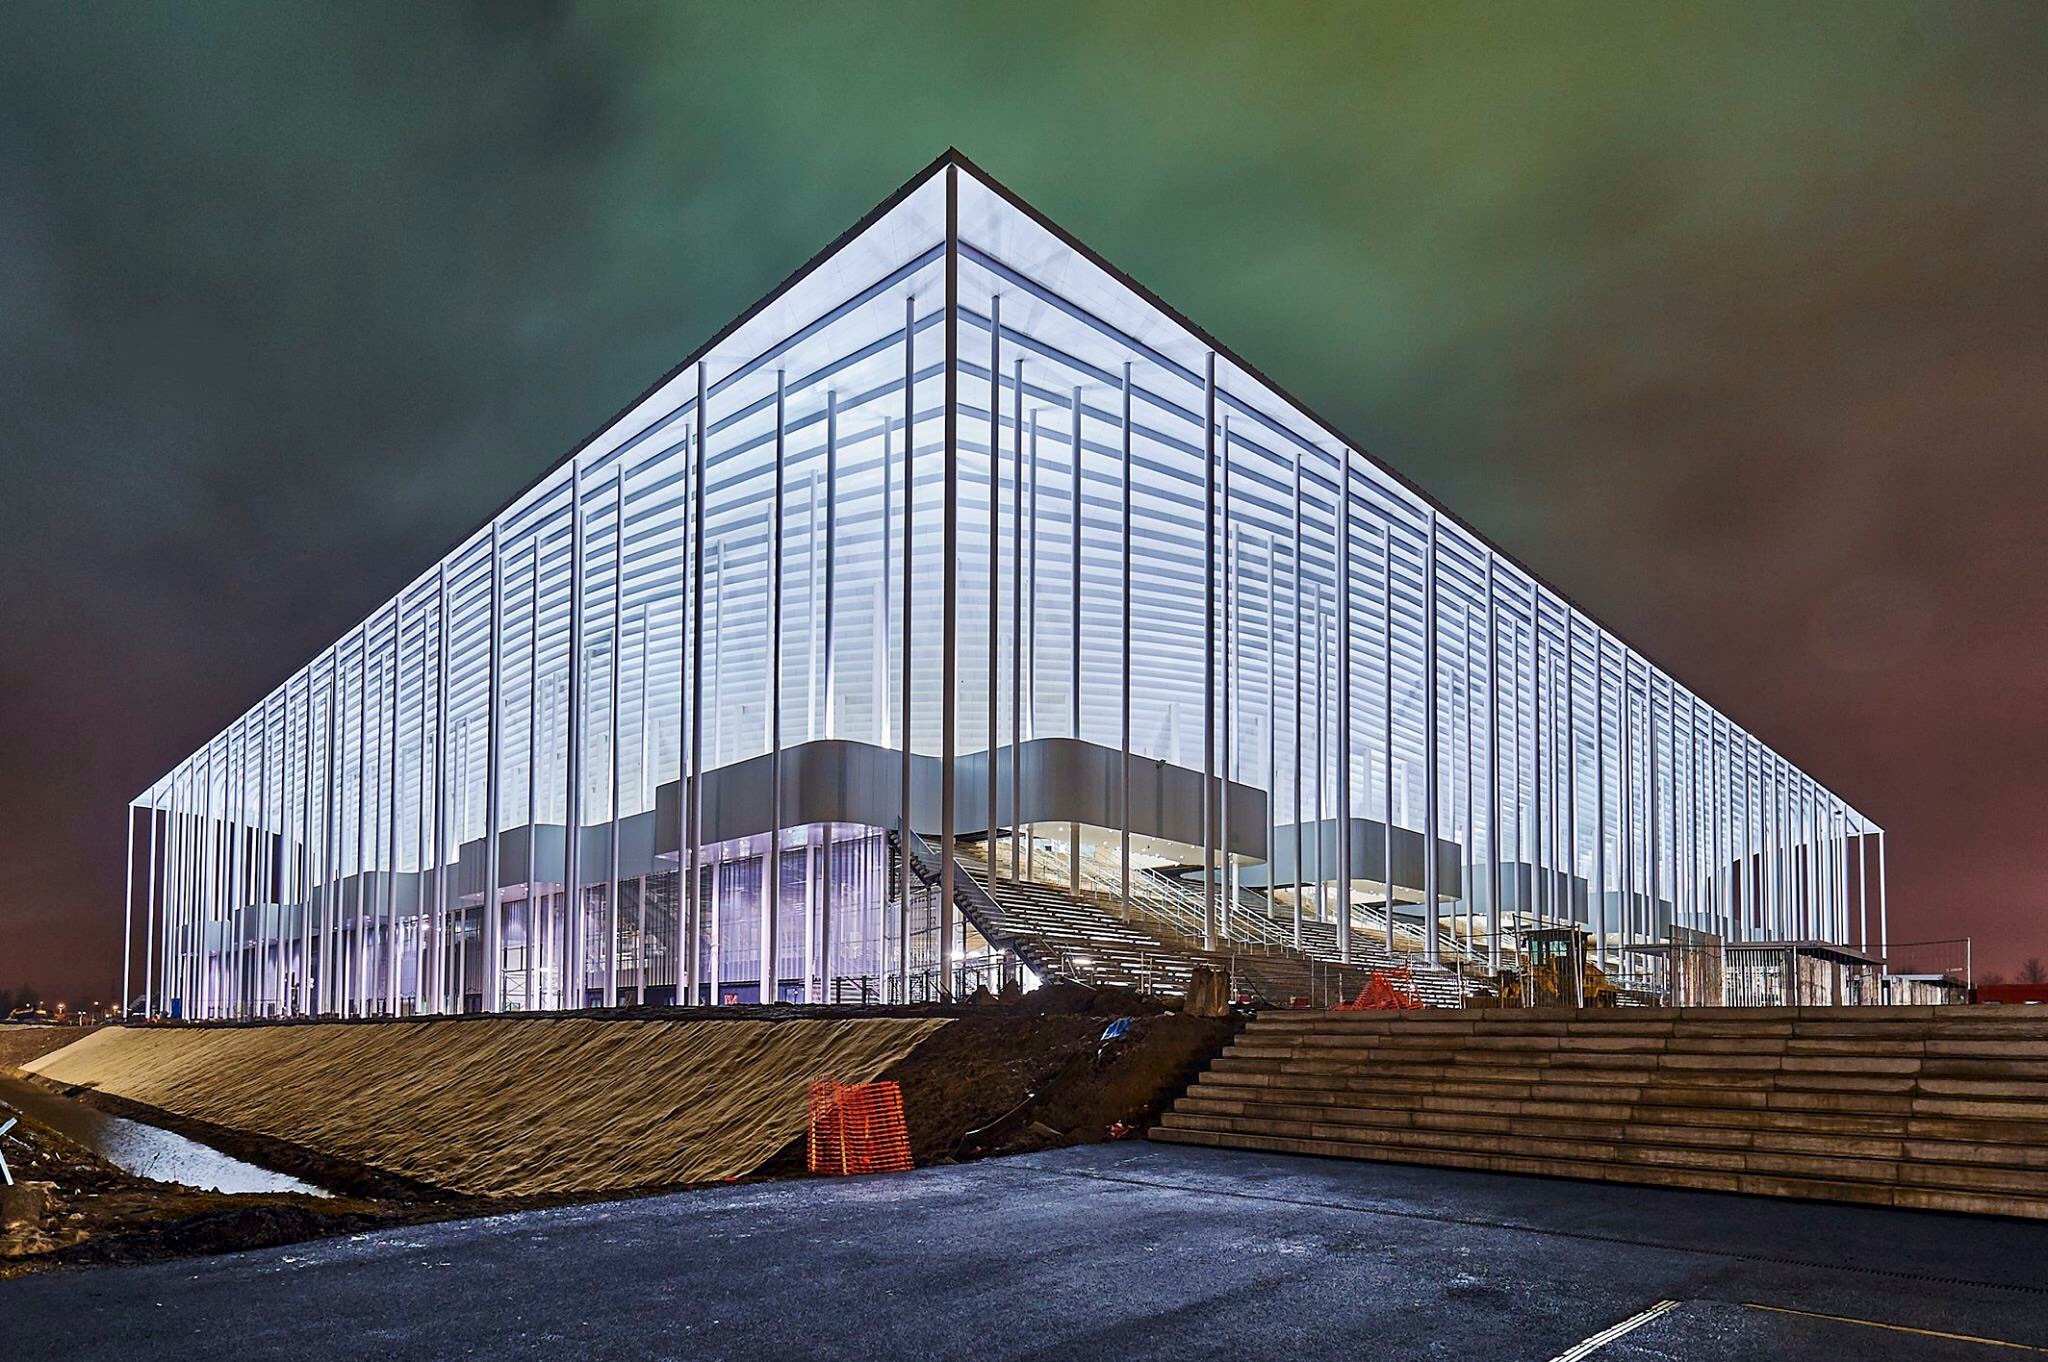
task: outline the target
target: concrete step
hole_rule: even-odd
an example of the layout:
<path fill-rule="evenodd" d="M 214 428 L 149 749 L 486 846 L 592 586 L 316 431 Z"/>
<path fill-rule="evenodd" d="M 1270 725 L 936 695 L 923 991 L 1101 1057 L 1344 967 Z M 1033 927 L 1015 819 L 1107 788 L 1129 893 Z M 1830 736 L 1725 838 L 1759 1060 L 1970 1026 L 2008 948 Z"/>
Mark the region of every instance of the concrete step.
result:
<path fill-rule="evenodd" d="M 1176 1111 L 1161 1122 L 1170 1128 L 1353 1143 L 1373 1148 L 1395 1147 L 1554 1160 L 1597 1160 L 1649 1168 L 1680 1168 L 1889 1185 L 1902 1183 L 1945 1190 L 2030 1197 L 2048 1202 L 2048 1171 L 1935 1161 L 1909 1163 L 1879 1154 L 1858 1154 L 1839 1149 L 1825 1153 L 1779 1149 L 1769 1145 L 1677 1143 L 1647 1137 L 1643 1130 L 1616 1129 L 1604 1134 L 1592 1123 L 1553 1124 L 1548 1128 L 1477 1129 L 1444 1119 L 1410 1120 L 1356 1111 L 1321 1113 L 1321 1118 L 1280 1116 L 1263 1110 L 1249 1116 Z"/>
<path fill-rule="evenodd" d="M 1830 1009 L 1436 1010 L 1423 1013 L 1265 1013 L 1255 1019 L 1192 1086 L 1155 1133 L 1169 1140 L 1946 1209 L 2048 1216 L 2048 1015 L 1986 1015 L 1988 1010 Z"/>
<path fill-rule="evenodd" d="M 1905 1162 L 1930 1168 L 1926 1183 L 1965 1189 L 1992 1188 L 2048 1197 L 2048 1146 L 1999 1146 L 1805 1130 L 1660 1123 L 1615 1108 L 1602 1112 L 1538 1106 L 1511 1114 L 1467 1109 L 1453 1099 L 1420 1106 L 1368 1100 L 1341 1104 L 1318 1100 L 1319 1094 L 1270 1093 L 1249 1101 L 1190 1093 L 1169 1116 L 1240 1123 L 1226 1128 L 1263 1130 L 1262 1122 L 1275 1121 L 1369 1129 L 1418 1129 L 1503 1137 L 1544 1137 L 1564 1140 L 1584 1149 L 1611 1143 L 1610 1157 L 1628 1159 L 1630 1148 L 1700 1149 L 1715 1155 L 1744 1152 L 1776 1160 L 1775 1170 L 1810 1173 L 1831 1160 L 1873 1161 L 1852 1175 L 1859 1180 L 1897 1180 Z M 1740 1165 L 1755 1170 L 1761 1166 L 1754 1158 Z"/>
<path fill-rule="evenodd" d="M 1362 1146 L 1354 1143 L 1158 1127 L 1150 1131 L 1150 1138 L 1164 1142 L 1460 1168 L 1496 1172 L 1654 1185 L 1949 1211 L 2048 1219 L 2048 1199 L 1818 1178 L 1794 1178 L 1701 1169 L 1656 1169 L 1583 1159 L 1535 1159 L 1447 1150 Z"/>

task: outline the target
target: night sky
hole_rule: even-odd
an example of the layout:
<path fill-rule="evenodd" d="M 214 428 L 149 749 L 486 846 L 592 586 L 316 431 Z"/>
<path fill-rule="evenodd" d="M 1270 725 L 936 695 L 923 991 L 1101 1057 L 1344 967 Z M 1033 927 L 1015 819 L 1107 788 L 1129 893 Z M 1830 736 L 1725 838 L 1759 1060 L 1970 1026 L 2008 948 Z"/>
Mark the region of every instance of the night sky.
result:
<path fill-rule="evenodd" d="M 1980 972 L 2048 951 L 2048 94 L 2048 7 L 2035 0 L 1919 4 L 1075 5 L 437 5 L 266 1 L 241 5 L 11 4 L 0 28 L 0 800 L 0 986 L 107 999 L 117 985 L 124 802 L 401 585 L 683 356 L 950 143 L 1159 293 L 1889 829 L 1893 938 L 1975 937 Z"/>

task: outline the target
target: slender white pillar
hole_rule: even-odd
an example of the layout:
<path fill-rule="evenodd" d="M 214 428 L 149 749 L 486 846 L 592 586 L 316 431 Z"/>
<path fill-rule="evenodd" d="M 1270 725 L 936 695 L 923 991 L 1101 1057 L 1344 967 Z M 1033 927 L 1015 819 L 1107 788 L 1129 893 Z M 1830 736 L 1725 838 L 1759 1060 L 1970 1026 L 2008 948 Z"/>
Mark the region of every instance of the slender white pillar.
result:
<path fill-rule="evenodd" d="M 1334 525 L 1336 540 L 1336 713 L 1335 890 L 1339 957 L 1348 964 L 1353 958 L 1352 925 L 1352 786 L 1351 782 L 1352 652 L 1351 614 L 1352 462 L 1350 450 L 1338 449 Z"/>
<path fill-rule="evenodd" d="M 614 466 L 614 515 L 615 545 L 611 619 L 610 623 L 606 745 L 610 782 L 608 816 L 607 876 L 605 890 L 604 1007 L 617 1007 L 620 911 L 619 902 L 622 892 L 620 857 L 620 809 L 622 789 L 622 764 L 619 740 L 623 650 L 622 642 L 627 542 L 625 467 L 622 455 Z"/>
<path fill-rule="evenodd" d="M 764 860 L 760 907 L 758 1000 L 764 1004 L 779 1001 L 779 951 L 782 821 L 782 714 L 785 521 L 786 517 L 786 397 L 784 372 L 778 368 L 775 388 L 772 499 L 768 512 L 770 522 L 768 576 L 769 610 L 767 696 L 769 740 L 769 829 Z"/>
<path fill-rule="evenodd" d="M 131 998 L 131 984 L 133 924 L 134 910 L 135 803 L 131 801 L 126 807 L 125 815 L 126 827 L 125 831 L 124 890 L 122 984 L 119 1006 L 121 1019 L 126 1020 Z"/>
<path fill-rule="evenodd" d="M 1382 694 L 1381 698 L 1383 777 L 1382 868 L 1383 874 L 1384 944 L 1390 952 L 1396 947 L 1396 902 L 1393 855 L 1394 827 L 1394 709 L 1393 676 L 1394 671 L 1393 634 L 1394 595 L 1393 576 L 1392 521 L 1382 522 L 1380 533 L 1381 555 Z"/>
<path fill-rule="evenodd" d="M 950 997 L 954 992 L 957 809 L 955 799 L 958 728 L 959 517 L 958 380 L 958 167 L 946 169 L 946 219 L 943 334 L 942 603 L 940 814 L 941 820 L 939 920 L 941 992 Z"/>
<path fill-rule="evenodd" d="M 989 399 L 988 546 L 987 557 L 988 591 L 986 728 L 987 738 L 986 807 L 987 824 L 985 847 L 987 891 L 993 898 L 1001 893 L 996 873 L 996 850 L 1001 821 L 998 804 L 999 784 L 998 756 L 1000 715 L 1000 566 L 1001 456 L 1002 448 L 1001 293 L 994 293 L 990 303 Z M 1013 746 L 1009 758 L 1014 765 L 1017 755 Z"/>
<path fill-rule="evenodd" d="M 1131 805 L 1133 603 L 1132 598 L 1133 494 L 1133 456 L 1131 416 L 1131 361 L 1123 362 L 1120 398 L 1120 456 L 1121 526 L 1120 561 L 1120 747 L 1119 760 L 1120 900 L 1128 907 L 1131 901 Z"/>
<path fill-rule="evenodd" d="M 705 560 L 706 556 L 707 449 L 713 431 L 708 412 L 707 367 L 700 361 L 696 369 L 695 425 L 691 480 L 690 656 L 688 786 L 685 795 L 687 889 L 691 929 L 686 948 L 690 1002 L 719 1003 L 719 979 L 714 970 L 700 991 L 698 972 L 705 968 L 703 884 L 706 874 L 703 851 L 704 713 Z M 878 671 L 886 660 L 877 657 Z"/>
<path fill-rule="evenodd" d="M 1438 788 L 1439 778 L 1437 592 L 1437 517 L 1434 508 L 1429 511 L 1424 570 L 1424 706 L 1425 768 L 1424 778 L 1425 822 L 1424 846 L 1425 958 L 1434 963 L 1439 957 L 1439 903 L 1438 856 L 1439 833 Z"/>
<path fill-rule="evenodd" d="M 1205 358 L 1203 434 L 1204 446 L 1204 727 L 1203 842 L 1204 948 L 1218 950 L 1216 865 L 1219 792 L 1217 788 L 1217 681 L 1216 670 L 1218 619 L 1217 579 L 1218 569 L 1217 521 L 1219 492 L 1216 459 L 1215 355 L 1211 351 Z"/>
<path fill-rule="evenodd" d="M 901 705 L 900 828 L 901 832 L 898 943 L 898 1002 L 909 1002 L 910 956 L 910 906 L 916 879 L 912 867 L 913 685 L 913 626 L 915 553 L 914 516 L 916 494 L 915 473 L 915 354 L 916 300 L 914 294 L 905 298 L 903 424 L 904 440 L 903 517 L 903 597 L 901 627 Z"/>

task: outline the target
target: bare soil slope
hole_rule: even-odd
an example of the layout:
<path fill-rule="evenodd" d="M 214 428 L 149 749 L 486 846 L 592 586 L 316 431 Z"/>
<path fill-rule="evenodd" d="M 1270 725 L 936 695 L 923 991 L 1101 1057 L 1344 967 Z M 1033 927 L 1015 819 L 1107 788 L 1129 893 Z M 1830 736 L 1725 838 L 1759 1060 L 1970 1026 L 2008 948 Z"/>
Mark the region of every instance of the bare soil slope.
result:
<path fill-rule="evenodd" d="M 785 1020 L 598 1020 L 587 1018 L 484 1017 L 394 1022 L 211 1027 L 106 1028 L 21 1067 L 58 1085 L 87 1087 L 197 1120 L 252 1131 L 458 1192 L 487 1196 L 614 1191 L 743 1177 L 804 1132 L 807 1079 L 822 1073 L 857 1082 L 884 1072 L 947 1022 L 944 1018 L 796 1018 Z"/>
<path fill-rule="evenodd" d="M 0 1069 L 17 1069 L 36 1058 L 74 1043 L 93 1032 L 88 1029 L 46 1026 L 0 1025 Z"/>

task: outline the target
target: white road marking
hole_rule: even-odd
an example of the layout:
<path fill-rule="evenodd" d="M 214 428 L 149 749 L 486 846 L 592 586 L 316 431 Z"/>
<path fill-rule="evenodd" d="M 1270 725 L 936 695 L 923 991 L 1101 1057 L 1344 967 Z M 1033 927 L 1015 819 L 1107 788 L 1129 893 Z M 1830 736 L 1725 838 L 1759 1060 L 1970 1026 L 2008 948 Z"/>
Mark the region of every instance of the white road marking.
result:
<path fill-rule="evenodd" d="M 1668 1299 L 1660 1301 L 1649 1308 L 1579 1342 L 1553 1358 L 1550 1362 L 1579 1362 L 1604 1345 L 1662 1316 L 1677 1307 L 1679 1301 Z"/>

